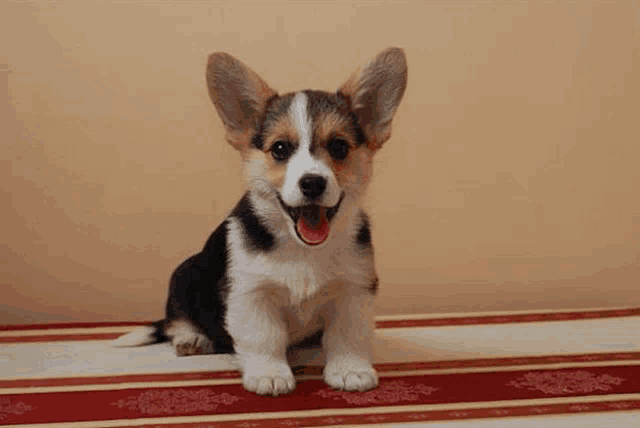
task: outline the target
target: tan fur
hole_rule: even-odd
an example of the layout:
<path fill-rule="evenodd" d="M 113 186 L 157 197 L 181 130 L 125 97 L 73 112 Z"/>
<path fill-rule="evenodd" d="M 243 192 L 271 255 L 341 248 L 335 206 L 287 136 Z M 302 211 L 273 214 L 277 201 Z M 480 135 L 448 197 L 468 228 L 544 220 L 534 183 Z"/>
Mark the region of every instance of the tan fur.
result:
<path fill-rule="evenodd" d="M 335 175 L 341 188 L 354 189 L 360 184 L 368 180 L 368 168 L 366 168 L 372 156 L 371 150 L 365 146 L 363 147 L 357 147 L 356 138 L 350 131 L 349 122 L 346 117 L 335 112 L 327 112 L 318 116 L 315 123 L 314 134 L 316 156 L 324 160 L 327 165 L 331 165 Z M 349 153 L 346 159 L 340 161 L 332 159 L 327 151 L 326 144 L 333 138 L 340 138 L 346 141 L 350 147 Z"/>
<path fill-rule="evenodd" d="M 280 164 L 275 161 L 271 155 L 261 153 L 261 155 L 266 157 L 267 170 L 266 173 L 268 179 L 272 184 L 276 188 L 281 188 L 284 183 L 286 172 L 286 168 L 285 164 Z"/>
<path fill-rule="evenodd" d="M 267 132 L 262 151 L 252 150 L 251 157 L 255 159 L 258 155 L 262 157 L 266 169 L 265 174 L 268 180 L 271 182 L 272 188 L 281 188 L 284 183 L 286 171 L 286 163 L 278 163 L 269 152 L 273 144 L 279 141 L 286 141 L 295 144 L 298 138 L 295 127 L 288 116 L 285 116 L 270 126 Z"/>
<path fill-rule="evenodd" d="M 237 150 L 243 152 L 249 147 L 250 143 L 253 133 L 248 129 L 240 131 L 235 130 L 231 129 L 227 129 L 225 134 L 225 138 L 228 143 Z"/>
<path fill-rule="evenodd" d="M 265 140 L 263 150 L 267 152 L 276 141 L 287 141 L 295 145 L 298 139 L 297 131 L 289 116 L 284 116 L 275 123 L 269 126 Z"/>
<path fill-rule="evenodd" d="M 341 164 L 336 163 L 334 169 L 338 182 L 341 187 L 349 189 L 354 193 L 359 194 L 363 193 L 370 176 L 373 153 L 368 146 L 363 146 L 351 151 L 347 159 Z"/>
<path fill-rule="evenodd" d="M 346 117 L 335 112 L 333 112 L 320 114 L 315 125 L 314 136 L 317 142 L 324 144 L 332 137 L 338 136 L 348 141 L 352 147 L 355 145 L 355 136 L 351 135 L 347 131 L 349 123 Z"/>

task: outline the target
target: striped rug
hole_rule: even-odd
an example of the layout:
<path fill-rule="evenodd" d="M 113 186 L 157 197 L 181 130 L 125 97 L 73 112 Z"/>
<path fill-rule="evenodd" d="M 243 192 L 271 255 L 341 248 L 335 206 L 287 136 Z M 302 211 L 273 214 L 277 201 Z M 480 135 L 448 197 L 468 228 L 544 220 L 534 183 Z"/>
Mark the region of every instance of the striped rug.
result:
<path fill-rule="evenodd" d="M 105 427 L 199 427 L 416 426 L 457 428 L 610 427 L 625 428 L 640 427 L 640 307 L 603 310 L 425 316 L 413 315 L 378 318 L 376 338 L 376 367 L 380 374 L 380 388 L 363 393 L 335 391 L 324 385 L 321 376 L 323 357 L 321 350 L 305 350 L 291 356 L 298 383 L 295 392 L 275 398 L 261 397 L 244 391 L 232 355 L 176 357 L 167 343 L 128 349 L 112 348 L 110 341 L 144 323 L 88 323 L 0 326 L 0 426 L 56 428 Z"/>

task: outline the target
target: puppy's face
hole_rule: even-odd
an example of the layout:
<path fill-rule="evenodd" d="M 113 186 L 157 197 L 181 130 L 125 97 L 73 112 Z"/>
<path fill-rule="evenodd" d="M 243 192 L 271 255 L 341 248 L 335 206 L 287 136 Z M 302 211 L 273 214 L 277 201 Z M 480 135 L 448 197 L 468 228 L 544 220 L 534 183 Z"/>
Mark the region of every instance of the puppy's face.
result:
<path fill-rule="evenodd" d="M 363 132 L 344 95 L 315 91 L 301 91 L 272 99 L 267 104 L 257 130 L 252 139 L 246 158 L 250 189 L 257 194 L 275 201 L 291 220 L 297 238 L 307 245 L 319 245 L 328 239 L 331 223 L 345 199 L 349 201 L 358 200 L 368 180 L 372 154 Z"/>
<path fill-rule="evenodd" d="M 238 61 L 226 54 L 214 54 L 210 57 L 207 74 L 211 97 L 226 127 L 228 141 L 241 152 L 246 163 L 249 187 L 252 194 L 276 207 L 289 219 L 289 226 L 302 244 L 309 246 L 320 245 L 329 239 L 332 221 L 343 204 L 353 203 L 360 198 L 369 180 L 373 154 L 390 136 L 391 120 L 406 86 L 406 62 L 400 49 L 388 49 L 357 73 L 335 93 L 307 90 L 279 96 L 252 71 Z"/>

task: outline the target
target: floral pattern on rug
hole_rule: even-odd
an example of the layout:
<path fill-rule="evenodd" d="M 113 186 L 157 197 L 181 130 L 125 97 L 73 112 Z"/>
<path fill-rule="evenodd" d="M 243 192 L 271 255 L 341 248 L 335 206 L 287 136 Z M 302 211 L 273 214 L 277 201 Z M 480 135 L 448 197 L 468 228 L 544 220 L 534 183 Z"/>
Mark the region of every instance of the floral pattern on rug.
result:
<path fill-rule="evenodd" d="M 34 407 L 23 402 L 4 397 L 0 397 L 0 421 L 6 418 L 8 414 L 21 415 L 33 409 Z"/>
<path fill-rule="evenodd" d="M 205 388 L 193 389 L 176 388 L 169 390 L 156 390 L 144 391 L 136 395 L 129 396 L 111 404 L 123 409 L 138 411 L 146 415 L 174 414 L 187 413 L 210 412 L 215 410 L 221 405 L 230 405 L 245 398 L 238 397 L 227 393 L 216 393 L 209 389 Z"/>
<path fill-rule="evenodd" d="M 612 390 L 614 386 L 620 386 L 626 379 L 605 374 L 598 376 L 596 374 L 583 370 L 568 372 L 536 372 L 528 373 L 506 384 L 519 389 L 525 388 L 531 391 L 540 391 L 546 394 L 558 395 L 569 394 L 579 394 L 590 393 L 595 391 L 608 392 Z"/>
<path fill-rule="evenodd" d="M 405 401 L 417 401 L 423 396 L 428 396 L 435 392 L 438 388 L 433 387 L 422 384 L 413 385 L 401 380 L 394 380 L 380 385 L 377 389 L 372 390 L 365 392 L 352 392 L 340 391 L 327 388 L 318 391 L 313 394 L 326 399 L 331 398 L 335 400 L 343 400 L 352 405 L 383 404 L 393 404 Z"/>

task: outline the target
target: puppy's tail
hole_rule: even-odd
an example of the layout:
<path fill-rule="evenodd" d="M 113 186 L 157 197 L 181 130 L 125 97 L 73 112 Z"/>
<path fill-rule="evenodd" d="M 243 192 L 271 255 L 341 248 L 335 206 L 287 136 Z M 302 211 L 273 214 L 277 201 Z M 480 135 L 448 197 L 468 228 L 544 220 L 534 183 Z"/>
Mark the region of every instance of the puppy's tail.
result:
<path fill-rule="evenodd" d="M 132 347 L 148 345 L 156 343 L 163 342 L 168 340 L 164 333 L 165 320 L 157 321 L 148 326 L 143 327 L 121 336 L 114 340 L 111 344 L 114 347 Z"/>

